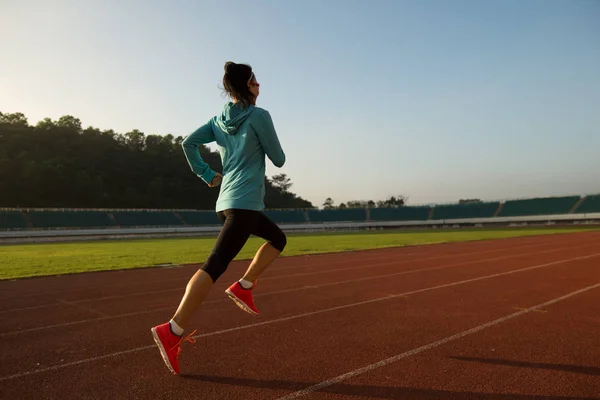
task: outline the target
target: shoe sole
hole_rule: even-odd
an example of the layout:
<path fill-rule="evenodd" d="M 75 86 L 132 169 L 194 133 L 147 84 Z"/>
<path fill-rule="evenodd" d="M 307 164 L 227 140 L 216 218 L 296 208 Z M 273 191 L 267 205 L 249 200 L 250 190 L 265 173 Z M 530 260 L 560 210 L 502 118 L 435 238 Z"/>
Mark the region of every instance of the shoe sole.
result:
<path fill-rule="evenodd" d="M 251 309 L 240 299 L 232 292 L 228 289 L 225 292 L 229 297 L 238 307 L 247 312 L 253 315 L 259 315 L 259 314 Z"/>
<path fill-rule="evenodd" d="M 157 332 L 155 328 L 151 329 L 153 336 L 154 340 L 159 349 L 164 362 L 168 368 L 172 373 L 177 375 L 177 373 L 172 367 L 167 355 L 166 351 L 159 338 Z"/>

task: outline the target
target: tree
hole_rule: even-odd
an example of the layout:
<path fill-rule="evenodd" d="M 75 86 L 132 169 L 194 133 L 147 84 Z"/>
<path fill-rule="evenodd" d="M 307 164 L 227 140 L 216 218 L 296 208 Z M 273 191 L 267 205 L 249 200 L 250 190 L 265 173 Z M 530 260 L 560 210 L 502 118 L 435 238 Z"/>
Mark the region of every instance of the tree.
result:
<path fill-rule="evenodd" d="M 334 207 L 334 202 L 331 198 L 327 198 L 323 204 L 323 208 L 327 210 L 328 209 L 333 209 Z"/>
<path fill-rule="evenodd" d="M 52 119 L 48 118 L 44 118 L 43 120 L 39 121 L 38 122 L 35 127 L 37 131 L 48 131 L 53 129 L 57 126 L 56 125 Z"/>
<path fill-rule="evenodd" d="M 372 200 L 367 201 L 361 200 L 351 200 L 346 203 L 348 208 L 372 208 L 376 206 L 376 203 Z"/>
<path fill-rule="evenodd" d="M 272 185 L 279 190 L 284 193 L 288 192 L 292 185 L 290 178 L 288 178 L 286 174 L 282 173 L 277 175 L 272 176 L 271 181 Z"/>
<path fill-rule="evenodd" d="M 377 207 L 380 208 L 397 208 L 402 207 L 405 205 L 407 198 L 404 196 L 390 196 L 389 198 L 383 201 L 378 201 L 377 203 Z"/>
<path fill-rule="evenodd" d="M 77 118 L 76 118 L 72 116 L 66 115 L 59 118 L 60 119 L 56 122 L 56 126 L 62 128 L 68 129 L 81 134 L 82 130 L 81 121 Z"/>
<path fill-rule="evenodd" d="M 144 149 L 145 141 L 145 134 L 136 129 L 125 134 L 125 143 L 129 146 L 131 150 L 139 152 Z"/>
<path fill-rule="evenodd" d="M 299 209 L 314 208 L 314 206 L 308 201 L 288 191 L 282 191 L 281 187 L 274 184 L 273 181 L 265 177 L 265 184 L 266 192 L 264 201 L 266 208 L 271 209 L 275 208 L 294 209 L 301 208 Z"/>
<path fill-rule="evenodd" d="M 478 204 L 482 203 L 482 200 L 478 199 L 460 199 L 459 202 L 459 204 Z"/>
<path fill-rule="evenodd" d="M 363 201 L 365 200 L 349 200 L 351 201 L 347 201 L 345 205 L 349 208 L 373 208 L 377 205 L 376 204 L 373 200 Z"/>
<path fill-rule="evenodd" d="M 0 112 L 0 124 L 5 124 L 22 126 L 24 127 L 28 126 L 28 121 L 24 114 L 19 112 L 15 113 L 4 113 Z"/>

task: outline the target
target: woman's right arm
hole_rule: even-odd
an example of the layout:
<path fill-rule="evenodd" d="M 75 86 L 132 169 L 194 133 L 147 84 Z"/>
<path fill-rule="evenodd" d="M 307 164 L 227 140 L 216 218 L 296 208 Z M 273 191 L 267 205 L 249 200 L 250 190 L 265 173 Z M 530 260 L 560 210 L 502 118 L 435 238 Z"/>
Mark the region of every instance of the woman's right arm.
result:
<path fill-rule="evenodd" d="M 255 123 L 254 127 L 257 133 L 260 143 L 269 159 L 272 161 L 275 166 L 281 168 L 284 164 L 286 160 L 285 154 L 282 148 L 276 132 L 274 126 L 272 119 L 268 111 L 264 110 L 256 110 L 261 112 Z"/>
<path fill-rule="evenodd" d="M 199 151 L 198 146 L 202 144 L 206 144 L 214 141 L 215 139 L 211 122 L 205 124 L 185 138 L 182 143 L 182 147 L 191 170 L 207 184 L 211 184 L 216 174 L 202 158 Z"/>

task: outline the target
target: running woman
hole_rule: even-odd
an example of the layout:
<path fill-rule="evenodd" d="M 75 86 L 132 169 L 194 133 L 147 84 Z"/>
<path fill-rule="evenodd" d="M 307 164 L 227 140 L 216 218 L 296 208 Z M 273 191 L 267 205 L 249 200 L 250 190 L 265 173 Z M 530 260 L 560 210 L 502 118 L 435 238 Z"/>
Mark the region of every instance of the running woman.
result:
<path fill-rule="evenodd" d="M 178 358 L 183 340 L 194 342 L 193 333 L 183 337 L 190 320 L 212 287 L 246 243 L 251 234 L 266 240 L 255 256 L 242 278 L 231 285 L 225 292 L 241 309 L 255 315 L 259 314 L 253 300 L 252 291 L 259 276 L 285 248 L 287 241 L 283 231 L 263 213 L 265 189 L 265 154 L 277 168 L 285 164 L 285 155 L 282 149 L 269 112 L 255 105 L 259 92 L 259 85 L 250 65 L 227 62 L 224 68 L 223 86 L 232 101 L 226 103 L 220 115 L 215 116 L 185 139 L 182 145 L 190 169 L 210 187 L 221 187 L 216 206 L 216 212 L 223 225 L 214 247 L 205 262 L 190 280 L 178 308 L 170 321 L 152 328 L 152 334 L 167 367 L 176 375 L 180 372 Z M 198 149 L 199 144 L 217 143 L 223 166 L 223 175 L 215 172 L 202 159 Z"/>

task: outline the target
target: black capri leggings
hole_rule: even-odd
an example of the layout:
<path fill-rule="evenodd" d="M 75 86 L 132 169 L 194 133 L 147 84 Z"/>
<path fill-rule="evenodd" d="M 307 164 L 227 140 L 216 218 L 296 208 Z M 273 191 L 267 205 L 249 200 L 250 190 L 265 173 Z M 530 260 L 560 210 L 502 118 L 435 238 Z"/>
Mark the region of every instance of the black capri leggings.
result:
<path fill-rule="evenodd" d="M 218 217 L 223 223 L 223 227 L 217 239 L 215 246 L 201 269 L 208 273 L 215 283 L 225 271 L 231 262 L 242 249 L 251 235 L 255 235 L 264 239 L 280 252 L 283 251 L 287 243 L 286 235 L 280 228 L 265 215 L 261 212 L 249 210 L 235 209 L 230 209 L 216 213 Z"/>

